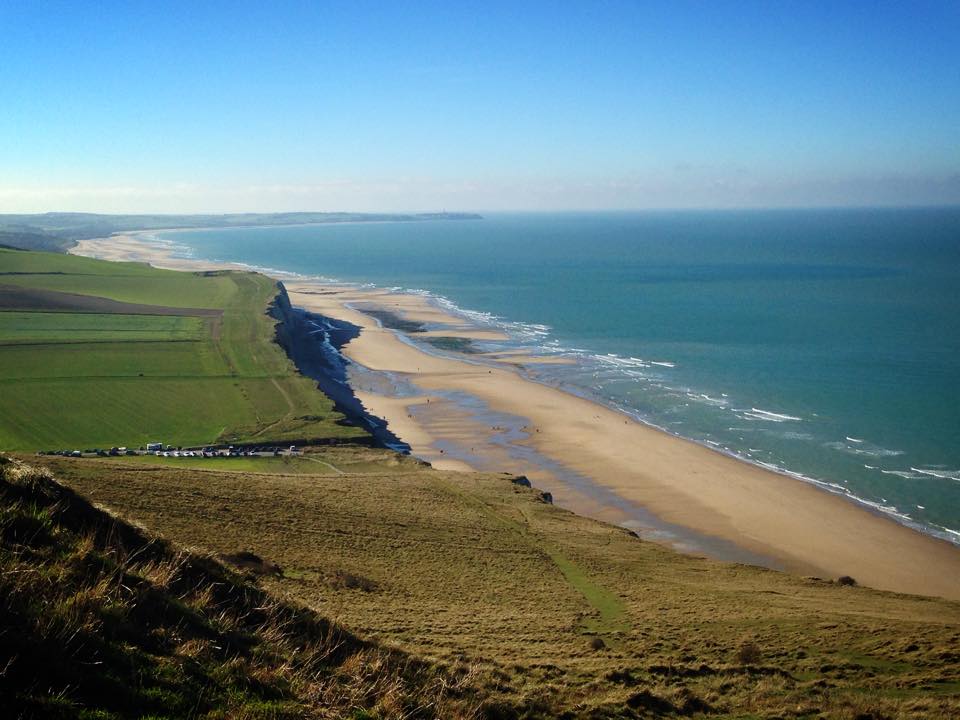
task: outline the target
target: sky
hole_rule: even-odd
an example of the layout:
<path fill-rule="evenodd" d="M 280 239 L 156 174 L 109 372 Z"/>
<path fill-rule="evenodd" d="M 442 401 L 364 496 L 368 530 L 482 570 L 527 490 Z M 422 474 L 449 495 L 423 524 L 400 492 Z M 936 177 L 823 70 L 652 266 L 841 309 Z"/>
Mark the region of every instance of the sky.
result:
<path fill-rule="evenodd" d="M 617 1 L 347 2 L 62 2 L 0 0 L 0 212 L 88 211 L 129 212 L 543 210 L 960 204 L 960 2 L 767 1 L 639 2 Z"/>

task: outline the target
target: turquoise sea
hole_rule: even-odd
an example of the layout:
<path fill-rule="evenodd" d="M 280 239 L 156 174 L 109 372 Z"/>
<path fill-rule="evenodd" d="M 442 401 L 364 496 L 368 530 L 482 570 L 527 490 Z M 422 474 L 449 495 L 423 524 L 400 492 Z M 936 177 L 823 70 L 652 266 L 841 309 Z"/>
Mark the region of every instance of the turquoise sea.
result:
<path fill-rule="evenodd" d="M 536 365 L 530 369 L 536 378 L 597 399 L 656 426 L 755 462 L 787 471 L 853 497 L 928 531 L 960 543 L 960 209 L 906 209 L 532 214 L 488 214 L 481 220 L 334 225 L 176 232 L 158 236 L 191 255 L 302 274 L 426 293 L 478 323 L 506 328 L 514 344 L 576 359 L 575 365 Z"/>

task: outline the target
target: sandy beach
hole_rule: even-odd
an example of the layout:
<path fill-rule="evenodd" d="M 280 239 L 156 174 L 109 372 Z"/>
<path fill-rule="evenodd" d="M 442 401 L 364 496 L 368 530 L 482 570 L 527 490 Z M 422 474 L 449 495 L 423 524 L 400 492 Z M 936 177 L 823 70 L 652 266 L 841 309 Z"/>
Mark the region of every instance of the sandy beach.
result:
<path fill-rule="evenodd" d="M 748 463 L 652 428 L 596 403 L 526 378 L 521 369 L 538 358 L 508 352 L 481 357 L 424 351 L 365 311 L 388 312 L 409 322 L 430 324 L 424 338 L 496 339 L 496 333 L 471 326 L 417 296 L 281 278 L 295 306 L 357 325 L 362 331 L 343 351 L 355 364 L 402 379 L 416 391 L 397 395 L 357 386 L 358 398 L 419 456 L 445 469 L 483 469 L 525 474 L 561 507 L 630 528 L 644 537 L 667 543 L 681 550 L 829 578 L 847 575 L 874 588 L 960 599 L 960 549 L 811 484 Z M 175 257 L 163 246 L 148 243 L 132 234 L 82 242 L 72 252 L 113 260 L 138 261 L 173 269 L 209 269 L 215 265 Z"/>

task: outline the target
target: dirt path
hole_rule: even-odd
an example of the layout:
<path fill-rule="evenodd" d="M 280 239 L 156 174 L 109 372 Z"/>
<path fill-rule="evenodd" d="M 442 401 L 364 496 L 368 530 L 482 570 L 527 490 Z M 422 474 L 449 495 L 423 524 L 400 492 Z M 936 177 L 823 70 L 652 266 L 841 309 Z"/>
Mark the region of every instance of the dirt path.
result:
<path fill-rule="evenodd" d="M 333 465 L 329 462 L 307 456 L 303 456 L 304 459 L 320 464 L 329 468 L 339 475 L 346 475 L 346 473 Z"/>
<path fill-rule="evenodd" d="M 465 493 L 448 481 L 441 481 L 445 490 L 456 495 L 464 502 L 473 506 L 505 530 L 514 535 L 521 541 L 551 560 L 571 588 L 581 595 L 591 610 L 583 619 L 581 626 L 585 633 L 603 638 L 605 643 L 616 645 L 616 636 L 630 629 L 625 606 L 617 595 L 591 579 L 586 571 L 568 557 L 558 548 L 539 539 L 532 527 L 533 523 L 525 510 L 520 508 L 523 519 L 522 523 L 505 516 L 490 505 Z"/>

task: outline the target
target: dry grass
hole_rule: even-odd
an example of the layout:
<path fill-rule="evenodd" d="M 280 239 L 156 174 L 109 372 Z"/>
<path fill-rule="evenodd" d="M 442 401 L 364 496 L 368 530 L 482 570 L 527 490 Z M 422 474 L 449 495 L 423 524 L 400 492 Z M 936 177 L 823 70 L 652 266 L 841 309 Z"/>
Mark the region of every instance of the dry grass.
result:
<path fill-rule="evenodd" d="M 637 717 L 666 713 L 724 717 L 856 717 L 924 718 L 960 716 L 960 603 L 893 594 L 683 556 L 539 501 L 539 495 L 501 475 L 445 473 L 400 463 L 384 452 L 379 472 L 374 451 L 364 450 L 364 472 L 344 475 L 246 475 L 152 469 L 64 460 L 56 462 L 56 474 L 71 486 L 176 541 L 223 554 L 246 549 L 283 568 L 283 577 L 263 580 L 267 586 L 292 596 L 383 646 L 398 647 L 429 662 L 473 667 L 487 715 L 511 717 L 519 706 L 530 716 Z M 370 581 L 368 588 L 331 579 L 350 576 Z"/>
<path fill-rule="evenodd" d="M 52 480 L 47 472 L 0 460 L 0 705 L 6 718 L 62 718 L 181 717 L 232 718 L 374 717 L 379 718 L 474 718 L 479 704 L 470 672 L 448 671 L 363 641 L 317 615 L 280 600 L 229 571 L 209 557 L 180 550 L 98 510 Z"/>

